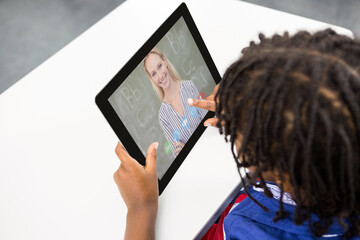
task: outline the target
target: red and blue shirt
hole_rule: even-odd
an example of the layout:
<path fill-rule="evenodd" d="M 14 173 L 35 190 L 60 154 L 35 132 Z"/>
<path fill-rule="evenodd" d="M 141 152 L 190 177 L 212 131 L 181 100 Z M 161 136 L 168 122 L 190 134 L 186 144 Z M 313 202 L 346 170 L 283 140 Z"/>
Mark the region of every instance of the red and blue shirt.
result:
<path fill-rule="evenodd" d="M 246 197 L 245 193 L 241 192 L 239 196 L 234 203 L 228 206 L 221 216 L 219 222 L 213 225 L 211 229 L 206 234 L 202 239 L 265 239 L 269 240 L 274 239 L 296 239 L 301 240 L 314 239 L 319 239 L 334 240 L 343 238 L 344 230 L 336 221 L 329 227 L 329 232 L 320 238 L 316 238 L 311 232 L 307 220 L 301 225 L 296 225 L 293 221 L 293 216 L 295 211 L 296 205 L 289 194 L 284 194 L 283 198 L 284 206 L 284 210 L 290 214 L 287 217 L 274 223 L 273 220 L 279 208 L 280 189 L 276 184 L 267 183 L 267 186 L 272 193 L 274 197 L 270 198 L 265 195 L 261 189 L 253 187 L 248 188 L 249 193 L 261 204 L 269 209 L 269 212 L 266 212 L 252 200 Z M 352 240 L 359 239 L 359 237 L 353 237 Z M 315 215 L 313 221 L 317 220 Z"/>

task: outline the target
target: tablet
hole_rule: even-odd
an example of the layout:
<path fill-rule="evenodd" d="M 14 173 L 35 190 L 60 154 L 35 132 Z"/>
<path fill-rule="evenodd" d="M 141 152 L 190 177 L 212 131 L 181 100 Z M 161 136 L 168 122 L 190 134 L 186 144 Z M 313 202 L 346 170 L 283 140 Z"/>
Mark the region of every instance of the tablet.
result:
<path fill-rule="evenodd" d="M 188 105 L 187 98 L 205 99 L 212 91 L 221 78 L 198 30 L 185 4 L 183 2 L 134 55 L 115 76 L 98 94 L 95 99 L 97 105 L 129 154 L 141 164 L 145 166 L 146 153 L 150 143 L 159 142 L 157 153 L 157 166 L 159 186 L 159 194 L 161 194 L 205 129 L 203 123 L 208 117 L 213 117 L 214 113 Z"/>

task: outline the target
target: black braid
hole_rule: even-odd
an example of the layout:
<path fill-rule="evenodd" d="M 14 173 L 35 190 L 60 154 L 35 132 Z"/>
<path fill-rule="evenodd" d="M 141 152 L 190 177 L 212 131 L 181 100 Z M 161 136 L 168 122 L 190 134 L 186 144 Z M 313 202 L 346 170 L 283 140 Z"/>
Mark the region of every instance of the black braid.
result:
<path fill-rule="evenodd" d="M 346 229 L 346 237 L 360 234 L 360 170 L 360 41 L 339 34 L 329 29 L 312 34 L 302 31 L 290 37 L 288 33 L 267 38 L 263 34 L 259 35 L 260 43 L 250 42 L 250 46 L 242 50 L 243 56 L 229 67 L 225 74 L 215 97 L 216 103 L 216 115 L 219 119 L 218 124 L 220 131 L 231 144 L 231 149 L 240 174 L 241 169 L 254 166 L 257 170 L 253 173 L 244 175 L 250 182 L 264 189 L 266 195 L 271 196 L 271 192 L 266 187 L 263 174 L 268 171 L 277 172 L 281 180 L 279 186 L 281 190 L 279 210 L 273 221 L 284 218 L 286 214 L 282 201 L 285 177 L 287 175 L 293 190 L 292 195 L 297 204 L 293 220 L 297 224 L 301 224 L 308 219 L 311 231 L 318 237 L 328 232 L 329 227 L 334 221 L 334 217 Z M 237 151 L 234 148 L 236 140 L 241 140 L 241 145 Z M 312 214 L 317 214 L 319 221 L 312 218 Z M 251 199 L 255 199 L 247 192 Z"/>

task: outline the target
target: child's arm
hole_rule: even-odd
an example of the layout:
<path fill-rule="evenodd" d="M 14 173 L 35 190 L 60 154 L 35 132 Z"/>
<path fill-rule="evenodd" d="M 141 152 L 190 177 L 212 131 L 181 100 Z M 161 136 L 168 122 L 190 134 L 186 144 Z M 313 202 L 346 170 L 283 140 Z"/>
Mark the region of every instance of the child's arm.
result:
<path fill-rule="evenodd" d="M 156 151 L 158 143 L 151 144 L 147 152 L 146 163 L 145 168 L 129 155 L 119 142 L 115 150 L 115 151 L 121 163 L 118 170 L 114 174 L 114 179 L 123 198 L 128 210 L 127 215 L 125 236 L 124 239 L 155 239 L 155 225 L 158 207 L 158 183 L 156 163 Z"/>

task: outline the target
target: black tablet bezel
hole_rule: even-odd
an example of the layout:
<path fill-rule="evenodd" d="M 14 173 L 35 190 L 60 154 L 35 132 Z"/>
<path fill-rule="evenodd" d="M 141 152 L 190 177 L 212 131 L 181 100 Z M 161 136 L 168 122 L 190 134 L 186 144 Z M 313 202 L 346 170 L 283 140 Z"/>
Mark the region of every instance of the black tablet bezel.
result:
<path fill-rule="evenodd" d="M 185 3 L 182 3 L 153 34 L 146 42 L 134 55 L 115 76 L 98 94 L 95 98 L 95 102 L 106 119 L 129 154 L 141 164 L 145 166 L 145 157 L 111 105 L 108 99 L 120 85 L 121 85 L 144 58 L 156 45 L 174 25 L 182 16 L 201 54 L 216 84 L 220 82 L 221 77 L 200 34 L 190 13 Z M 159 195 L 161 194 L 184 160 L 206 128 L 203 125 L 204 121 L 209 118 L 214 116 L 214 112 L 208 112 L 204 118 L 173 162 L 160 180 L 158 178 L 159 191 Z"/>

